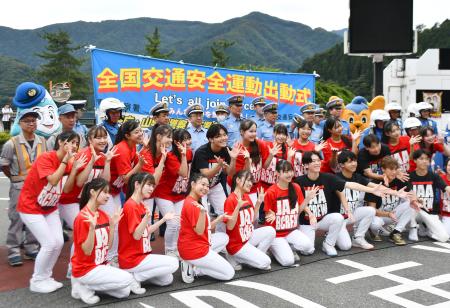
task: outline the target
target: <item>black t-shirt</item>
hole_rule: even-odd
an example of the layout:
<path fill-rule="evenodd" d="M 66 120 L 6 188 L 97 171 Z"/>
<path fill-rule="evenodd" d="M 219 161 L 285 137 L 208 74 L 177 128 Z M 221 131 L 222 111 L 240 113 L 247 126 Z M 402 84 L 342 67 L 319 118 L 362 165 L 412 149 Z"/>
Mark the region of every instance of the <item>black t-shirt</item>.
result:
<path fill-rule="evenodd" d="M 213 152 L 211 149 L 211 145 L 209 142 L 200 146 L 195 152 L 191 168 L 191 174 L 200 173 L 200 169 L 210 169 L 214 168 L 217 164 L 216 156 L 222 158 L 228 164 L 230 164 L 231 159 L 227 150 L 227 148 L 223 148 L 218 152 Z M 211 188 L 220 183 L 225 183 L 226 179 L 226 173 L 222 170 L 213 177 L 209 179 L 210 185 Z"/>
<path fill-rule="evenodd" d="M 414 171 L 409 173 L 410 177 L 409 181 L 412 186 L 413 191 L 414 191 L 419 199 L 421 199 L 425 209 L 430 212 L 437 214 L 439 213 L 439 201 L 436 197 L 436 190 L 445 190 L 447 185 L 441 177 L 434 173 L 429 171 L 425 176 L 420 176 Z"/>
<path fill-rule="evenodd" d="M 391 212 L 400 204 L 400 200 L 399 196 L 387 195 L 384 197 L 379 197 L 375 195 L 371 194 L 365 194 L 365 202 L 372 202 L 376 203 L 376 208 L 387 212 Z M 387 187 L 397 191 L 401 189 L 406 186 L 406 191 L 411 191 L 411 185 L 407 182 L 402 182 L 396 178 L 392 182 L 391 181 Z M 381 182 L 385 186 L 384 182 L 380 181 L 377 184 Z"/>
<path fill-rule="evenodd" d="M 357 168 L 357 172 L 364 175 L 364 170 L 370 168 L 372 172 L 378 174 L 382 174 L 381 167 L 381 161 L 385 156 L 389 156 L 391 153 L 388 146 L 382 143 L 381 148 L 379 155 L 371 155 L 368 150 L 364 148 L 359 151 L 358 156 L 357 162 L 358 164 Z"/>
<path fill-rule="evenodd" d="M 305 175 L 295 178 L 294 182 L 300 185 L 303 193 L 306 197 L 306 191 L 311 190 L 313 186 L 319 187 L 318 194 L 309 202 L 308 206 L 317 218 L 318 221 L 322 219 L 328 213 L 340 213 L 340 200 L 335 191 L 342 191 L 345 187 L 345 182 L 333 174 L 325 173 L 320 173 L 318 178 L 314 181 L 310 179 Z M 300 224 L 309 224 L 309 218 L 303 211 L 300 217 Z"/>
<path fill-rule="evenodd" d="M 344 188 L 344 194 L 346 198 L 349 207 L 352 213 L 354 212 L 357 207 L 364 206 L 364 199 L 365 193 L 357 190 L 353 190 L 349 188 Z M 345 177 L 342 173 L 338 173 L 337 176 L 347 182 L 355 182 L 360 184 L 366 186 L 370 183 L 369 179 L 357 173 L 353 173 L 351 178 Z M 344 214 L 344 209 L 341 205 L 341 214 Z M 343 216 L 346 217 L 346 215 Z"/>

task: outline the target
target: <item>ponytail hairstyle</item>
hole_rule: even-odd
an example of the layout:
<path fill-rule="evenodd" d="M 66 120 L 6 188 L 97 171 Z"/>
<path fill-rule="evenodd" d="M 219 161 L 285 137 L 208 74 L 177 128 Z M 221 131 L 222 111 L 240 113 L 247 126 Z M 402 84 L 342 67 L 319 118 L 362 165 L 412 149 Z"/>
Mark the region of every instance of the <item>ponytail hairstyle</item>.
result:
<path fill-rule="evenodd" d="M 172 128 L 168 125 L 161 125 L 157 124 L 153 127 L 149 145 L 150 151 L 152 155 L 153 158 L 156 158 L 157 148 L 157 135 L 165 136 L 170 137 L 172 136 Z"/>
<path fill-rule="evenodd" d="M 255 141 L 251 142 L 250 145 L 250 158 L 252 159 L 252 163 L 256 165 L 258 165 L 261 159 L 259 151 L 258 143 L 257 142 L 255 138 Z M 242 121 L 240 125 L 240 131 L 242 136 L 244 132 L 250 130 L 253 126 L 257 127 L 256 123 L 250 119 L 246 119 Z"/>
<path fill-rule="evenodd" d="M 323 130 L 323 140 L 326 141 L 331 137 L 331 132 L 329 131 L 339 125 L 343 126 L 340 120 L 333 117 L 329 117 L 325 122 Z M 344 143 L 348 148 L 352 148 L 352 142 L 350 138 L 348 136 L 341 134 L 341 138 Z"/>
<path fill-rule="evenodd" d="M 236 181 L 238 178 L 242 180 L 243 184 L 244 182 L 250 179 L 253 183 L 254 181 L 254 179 L 250 171 L 242 170 L 241 170 L 235 174 L 232 179 L 231 191 L 234 191 L 236 188 Z"/>
<path fill-rule="evenodd" d="M 79 140 L 78 141 L 78 147 L 80 143 L 80 137 L 76 132 L 72 131 L 67 131 L 69 132 L 63 132 L 59 134 L 56 138 L 54 146 L 54 150 L 56 151 L 59 150 L 60 146 L 59 147 L 59 142 L 70 142 L 75 139 Z"/>
<path fill-rule="evenodd" d="M 107 137 L 108 135 L 106 128 L 102 125 L 95 125 L 88 130 L 87 135 L 87 144 L 90 145 L 90 141 L 88 140 L 98 137 Z"/>
<path fill-rule="evenodd" d="M 387 144 L 389 144 L 389 136 L 387 136 L 387 133 L 390 133 L 393 129 L 394 127 L 398 127 L 400 130 L 399 124 L 395 121 L 390 120 L 386 122 L 383 129 L 383 133 L 381 142 Z"/>
<path fill-rule="evenodd" d="M 288 136 L 288 132 L 287 127 L 283 124 L 277 124 L 274 126 L 274 130 L 273 135 L 278 134 Z M 283 143 L 281 146 L 282 154 L 282 158 L 286 157 L 287 153 L 287 148 L 286 143 Z"/>
<path fill-rule="evenodd" d="M 139 121 L 135 120 L 128 120 L 124 122 L 123 122 L 118 131 L 117 136 L 116 134 L 115 145 L 116 145 L 122 141 L 125 140 L 126 140 L 129 138 L 125 135 L 130 135 L 132 131 L 139 127 L 140 126 Z"/>
<path fill-rule="evenodd" d="M 148 184 L 155 185 L 155 181 L 154 176 L 150 174 L 145 172 L 141 172 L 132 175 L 128 183 L 128 184 L 126 196 L 127 201 L 133 194 L 135 190 L 135 184 L 136 182 L 143 186 L 148 183 Z"/>
<path fill-rule="evenodd" d="M 80 199 L 79 203 L 80 207 L 80 211 L 87 204 L 91 197 L 90 192 L 92 190 L 100 192 L 103 191 L 109 192 L 109 182 L 104 179 L 100 177 L 98 177 L 89 182 L 85 184 L 82 190 Z M 98 195 L 99 194 L 97 194 L 96 199 Z"/>
<path fill-rule="evenodd" d="M 172 151 L 173 153 L 181 163 L 181 153 L 180 153 L 178 148 L 177 143 L 181 143 L 180 144 L 184 141 L 191 139 L 191 136 L 189 132 L 185 129 L 174 129 L 173 132 Z"/>
<path fill-rule="evenodd" d="M 296 206 L 298 199 L 298 197 L 295 189 L 293 184 L 289 181 L 288 188 L 288 197 L 291 210 L 292 209 Z M 293 167 L 291 163 L 289 161 L 285 160 L 279 160 L 276 165 L 276 170 L 278 173 L 285 172 L 293 171 Z"/>

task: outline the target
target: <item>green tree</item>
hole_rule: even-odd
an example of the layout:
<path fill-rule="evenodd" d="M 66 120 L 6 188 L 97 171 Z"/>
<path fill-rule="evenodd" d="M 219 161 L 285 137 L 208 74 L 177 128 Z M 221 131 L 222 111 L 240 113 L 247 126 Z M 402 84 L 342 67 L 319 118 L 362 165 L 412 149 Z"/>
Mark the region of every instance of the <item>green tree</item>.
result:
<path fill-rule="evenodd" d="M 72 41 L 68 33 L 61 30 L 53 33 L 45 32 L 39 36 L 47 41 L 46 51 L 36 54 L 48 62 L 41 66 L 37 75 L 39 79 L 44 85 L 48 85 L 51 80 L 53 84 L 63 82 L 69 82 L 71 86 L 72 97 L 85 99 L 89 97 L 90 91 L 90 77 L 79 70 L 85 61 L 85 59 L 75 57 L 73 54 L 83 46 L 79 46 L 71 47 Z"/>
<path fill-rule="evenodd" d="M 213 44 L 210 48 L 212 55 L 212 64 L 213 66 L 226 67 L 230 58 L 231 57 L 226 55 L 226 49 L 234 45 L 235 41 L 230 41 L 224 39 L 218 40 L 217 40 L 213 42 Z"/>
<path fill-rule="evenodd" d="M 161 53 L 160 48 L 161 41 L 159 32 L 158 27 L 154 27 L 156 28 L 151 36 L 146 36 L 147 43 L 145 47 L 145 51 L 147 55 L 154 58 L 165 59 L 169 59 L 175 51 L 171 51 L 167 53 Z"/>

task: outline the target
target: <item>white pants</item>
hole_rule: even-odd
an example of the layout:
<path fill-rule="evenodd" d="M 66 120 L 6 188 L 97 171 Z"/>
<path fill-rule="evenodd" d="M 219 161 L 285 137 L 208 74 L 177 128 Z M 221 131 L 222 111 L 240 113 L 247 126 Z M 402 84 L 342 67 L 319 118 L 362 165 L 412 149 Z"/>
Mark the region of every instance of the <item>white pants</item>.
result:
<path fill-rule="evenodd" d="M 208 194 L 203 197 L 202 198 L 202 203 L 205 207 L 208 201 L 209 201 L 210 204 L 214 210 L 214 211 L 217 215 L 221 215 L 224 214 L 224 205 L 226 198 L 226 196 L 221 183 L 217 183 L 214 187 L 210 188 Z M 226 232 L 226 227 L 224 223 L 223 222 L 219 222 L 216 226 L 216 232 Z"/>
<path fill-rule="evenodd" d="M 310 225 L 300 225 L 299 229 L 307 236 L 314 247 L 316 230 L 322 230 L 327 232 L 325 240 L 329 246 L 335 246 L 340 233 L 343 230 L 344 220 L 343 216 L 339 213 L 331 213 L 326 215 L 319 221 L 315 227 Z M 348 234 L 347 230 L 344 231 Z"/>
<path fill-rule="evenodd" d="M 449 239 L 449 235 L 443 223 L 439 219 L 439 215 L 432 215 L 422 210 L 418 212 L 414 211 L 414 215 L 411 219 L 411 226 L 414 226 L 418 223 L 424 223 L 426 227 L 426 234 L 431 238 L 437 241 L 442 242 L 447 242 Z"/>
<path fill-rule="evenodd" d="M 171 284 L 173 280 L 173 274 L 178 268 L 178 259 L 174 257 L 162 255 L 154 254 L 148 254 L 136 267 L 129 269 L 124 270 L 134 275 L 135 281 L 142 282 L 147 281 L 153 284 L 160 286 L 165 286 Z"/>
<path fill-rule="evenodd" d="M 272 244 L 275 238 L 276 234 L 275 229 L 269 226 L 265 226 L 254 230 L 253 234 L 247 243 L 236 253 L 233 256 L 236 262 L 249 265 L 249 266 L 260 269 L 266 269 L 271 263 L 271 259 L 266 253 Z"/>
<path fill-rule="evenodd" d="M 395 230 L 402 232 L 405 230 L 407 224 L 410 223 L 412 217 L 415 211 L 410 206 L 410 202 L 407 200 L 402 200 L 401 202 L 393 211 L 397 218 L 397 222 L 395 225 Z M 381 217 L 375 216 L 370 227 L 370 228 L 375 234 L 386 224 L 393 223 L 392 219 L 388 217 Z"/>
<path fill-rule="evenodd" d="M 295 261 L 294 256 L 292 249 L 299 251 L 303 254 L 308 255 L 314 253 L 314 245 L 310 238 L 300 230 L 297 229 L 290 232 L 287 236 L 283 237 L 277 237 L 274 239 L 270 248 L 271 251 L 276 260 L 283 266 L 289 266 L 293 265 Z"/>
<path fill-rule="evenodd" d="M 100 209 L 107 213 L 110 216 L 112 216 L 116 210 L 120 209 L 122 207 L 121 203 L 120 194 L 116 194 L 118 195 L 112 196 L 108 199 L 107 203 L 101 206 Z M 116 224 L 114 232 L 114 237 L 113 241 L 112 246 L 108 251 L 107 261 L 111 261 L 114 257 L 117 257 L 118 253 L 118 227 Z"/>
<path fill-rule="evenodd" d="M 180 227 L 180 220 L 175 218 L 174 219 L 166 221 L 166 226 L 167 224 L 166 230 L 164 235 L 165 245 L 165 250 L 176 250 Z M 159 198 L 155 198 L 156 205 L 163 216 L 169 212 L 173 212 L 180 217 L 184 201 L 184 200 L 179 201 L 175 203 L 171 201 Z"/>
<path fill-rule="evenodd" d="M 442 216 L 441 219 L 442 222 L 446 230 L 448 235 L 450 236 L 450 217 L 446 216 Z"/>
<path fill-rule="evenodd" d="M 90 271 L 85 275 L 78 278 L 74 278 L 74 280 L 80 283 L 84 287 L 92 291 L 98 291 L 109 295 L 113 297 L 120 298 L 124 298 L 130 296 L 130 286 L 134 281 L 133 275 L 125 271 L 118 268 L 107 265 L 99 265 Z"/>
<path fill-rule="evenodd" d="M 197 276 L 201 276 L 205 275 L 213 278 L 219 280 L 231 280 L 234 276 L 235 272 L 232 266 L 222 257 L 217 253 L 224 249 L 228 242 L 228 236 L 226 233 L 220 232 L 211 235 L 211 247 L 207 255 L 201 258 L 187 261 L 195 267 L 194 271 Z"/>
<path fill-rule="evenodd" d="M 70 204 L 59 204 L 58 207 L 60 217 L 66 222 L 69 227 L 73 230 L 74 221 L 80 211 L 80 207 L 79 203 L 72 203 Z"/>
<path fill-rule="evenodd" d="M 24 223 L 36 238 L 41 247 L 35 261 L 33 275 L 31 279 L 34 282 L 45 280 L 51 277 L 52 275 L 53 268 L 59 256 L 64 243 L 62 227 L 58 210 L 57 210 L 47 215 L 37 214 L 28 214 L 20 213 L 20 217 Z"/>
<path fill-rule="evenodd" d="M 354 223 L 347 219 L 346 219 L 338 236 L 336 243 L 337 247 L 341 250 L 350 250 L 352 246 L 352 242 L 346 226 L 353 223 L 354 237 L 364 237 L 370 226 L 375 216 L 376 212 L 375 208 L 368 206 L 362 206 L 355 209 L 353 216 L 355 221 Z"/>

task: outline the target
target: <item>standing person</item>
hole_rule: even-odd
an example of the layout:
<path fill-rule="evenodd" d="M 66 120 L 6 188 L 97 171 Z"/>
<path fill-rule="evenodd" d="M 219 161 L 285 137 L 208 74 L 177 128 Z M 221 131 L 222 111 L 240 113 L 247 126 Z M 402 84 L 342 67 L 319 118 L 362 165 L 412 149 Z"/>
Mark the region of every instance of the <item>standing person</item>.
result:
<path fill-rule="evenodd" d="M 258 139 L 268 142 L 272 142 L 273 140 L 273 130 L 276 123 L 276 121 L 278 117 L 278 104 L 276 103 L 268 103 L 270 104 L 266 104 L 263 108 L 264 116 L 265 121 L 259 125 L 256 122 L 257 126 L 257 135 Z"/>
<path fill-rule="evenodd" d="M 2 109 L 1 111 L 2 113 L 2 120 L 4 131 L 10 131 L 11 125 L 11 118 L 14 113 L 9 103 L 6 103 Z"/>
<path fill-rule="evenodd" d="M 108 151 L 114 146 L 116 137 L 120 126 L 119 120 L 122 119 L 123 114 L 122 113 L 125 108 L 125 104 L 119 100 L 115 98 L 109 97 L 111 98 L 106 98 L 101 101 L 99 107 L 100 111 L 104 112 L 107 118 L 102 121 L 101 125 L 104 126 L 108 133 Z"/>
<path fill-rule="evenodd" d="M 276 232 L 276 237 L 273 241 L 270 250 L 277 261 L 283 266 L 290 266 L 300 260 L 297 251 L 310 256 L 314 251 L 314 241 L 311 241 L 302 231 L 298 229 L 299 213 L 306 212 L 311 218 L 311 222 L 313 223 L 314 218 L 307 205 L 310 200 L 315 197 L 317 189 L 312 189 L 305 198 L 298 184 L 292 182 L 294 174 L 292 164 L 284 160 L 277 162 L 276 169 L 279 177 L 279 181 L 268 189 L 264 198 L 264 208 L 266 225 L 273 227 Z"/>
<path fill-rule="evenodd" d="M 202 198 L 202 204 L 210 204 L 218 216 L 224 213 L 224 204 L 227 197 L 226 180 L 227 175 L 231 177 L 235 174 L 236 160 L 240 152 L 239 146 L 235 145 L 231 151 L 227 146 L 227 130 L 222 124 L 212 124 L 208 130 L 206 135 L 209 142 L 199 147 L 195 154 L 193 159 L 191 173 L 200 173 L 208 178 L 210 182 L 209 192 Z M 220 224 L 216 227 L 218 231 L 225 231 L 224 225 Z"/>
<path fill-rule="evenodd" d="M 402 132 L 403 130 L 402 120 L 402 116 L 401 114 L 402 108 L 400 104 L 393 102 L 386 104 L 384 110 L 388 112 L 390 117 L 390 120 L 396 122 L 399 126 Z"/>
<path fill-rule="evenodd" d="M 73 155 L 73 150 L 78 147 L 79 137 L 75 132 L 65 132 L 58 135 L 56 140 L 57 144 L 54 151 L 46 152 L 40 155 L 33 164 L 30 169 L 26 178 L 18 200 L 17 209 L 23 222 L 36 238 L 41 247 L 36 257 L 33 275 L 30 281 L 30 290 L 34 292 L 43 293 L 50 293 L 62 287 L 62 283 L 56 282 L 52 277 L 52 271 L 60 253 L 64 242 L 61 223 L 57 206 L 61 194 L 65 185 L 65 178 L 63 177 L 66 171 L 68 162 Z"/>
<path fill-rule="evenodd" d="M 71 259 L 72 266 L 73 270 L 71 280 L 72 289 L 71 294 L 73 298 L 80 299 L 85 303 L 90 305 L 98 303 L 101 299 L 95 295 L 95 291 L 105 293 L 113 297 L 120 298 L 128 297 L 131 291 L 136 294 L 141 294 L 139 286 L 135 281 L 130 273 L 115 267 L 107 265 L 107 260 L 108 250 L 112 245 L 114 237 L 114 231 L 123 215 L 121 209 L 116 209 L 111 217 L 99 208 L 106 204 L 109 197 L 109 183 L 105 180 L 101 178 L 96 178 L 84 186 L 80 200 L 80 212 L 75 220 L 74 227 L 74 254 Z"/>
<path fill-rule="evenodd" d="M 233 176 L 232 187 L 232 192 L 228 197 L 224 204 L 225 212 L 231 217 L 226 223 L 229 240 L 227 247 L 227 259 L 236 271 L 242 269 L 241 264 L 246 264 L 259 269 L 270 270 L 271 259 L 265 254 L 270 247 L 275 237 L 276 233 L 273 227 L 267 226 L 254 229 L 254 225 L 259 208 L 264 200 L 264 191 L 262 187 L 259 192 L 256 204 L 253 204 L 248 194 L 253 184 L 251 172 L 242 170 Z"/>
<path fill-rule="evenodd" d="M 242 121 L 242 113 L 244 97 L 243 95 L 236 95 L 227 99 L 228 104 L 230 113 L 228 117 L 222 124 L 227 128 L 228 134 L 228 146 L 232 148 L 234 144 L 239 141 L 240 131 L 240 125 Z"/>
<path fill-rule="evenodd" d="M 133 275 L 137 285 L 135 290 L 142 294 L 146 292 L 145 288 L 141 288 L 141 283 L 147 281 L 162 287 L 171 284 L 173 280 L 173 274 L 178 268 L 178 259 L 170 256 L 160 255 L 152 253 L 151 240 L 151 234 L 158 229 L 158 227 L 166 221 L 175 219 L 175 212 L 168 212 L 155 224 L 150 224 L 151 210 L 144 205 L 143 201 L 151 196 L 155 183 L 154 177 L 146 173 L 133 174 L 128 184 L 127 199 L 123 208 L 123 217 L 119 223 L 119 262 L 120 268 L 125 270 Z"/>
<path fill-rule="evenodd" d="M 392 155 L 388 146 L 384 144 L 383 145 L 375 134 L 369 134 L 364 137 L 363 142 L 364 148 L 359 151 L 357 158 L 357 172 L 362 175 L 370 179 L 380 181 L 384 179 L 381 168 L 381 161 L 384 157 Z"/>
<path fill-rule="evenodd" d="M 420 116 L 418 118 L 423 126 L 430 126 L 433 130 L 434 134 L 438 134 L 438 130 L 436 121 L 432 120 L 430 117 L 433 110 L 433 106 L 430 103 L 426 102 L 419 102 L 417 105 L 417 112 L 418 110 Z"/>
<path fill-rule="evenodd" d="M 304 119 L 306 121 L 312 126 L 314 122 L 315 112 L 318 107 L 316 104 L 312 103 L 308 103 L 300 107 L 300 114 Z"/>
<path fill-rule="evenodd" d="M 71 100 L 66 102 L 69 104 L 73 105 L 77 113 L 76 118 L 76 122 L 73 130 L 82 136 L 87 137 L 88 129 L 85 125 L 80 122 L 80 120 L 82 117 L 85 110 L 86 102 L 88 101 L 84 100 Z"/>
<path fill-rule="evenodd" d="M 215 228 L 217 223 L 230 218 L 228 215 L 220 215 L 211 223 L 205 206 L 200 203 L 201 198 L 208 193 L 209 186 L 209 182 L 208 178 L 200 174 L 193 174 L 191 178 L 189 195 L 185 199 L 181 214 L 181 226 L 178 241 L 178 248 L 181 259 L 181 268 L 182 278 L 185 283 L 192 283 L 195 276 L 200 276 L 205 275 L 220 280 L 231 280 L 234 276 L 235 272 L 232 266 L 222 257 L 217 253 L 224 249 L 228 243 L 229 239 L 226 233 L 222 232 L 217 232 L 211 235 L 211 229 Z"/>
<path fill-rule="evenodd" d="M 62 125 L 62 132 L 75 132 L 74 128 L 75 126 L 77 113 L 72 104 L 64 104 L 58 108 L 59 119 Z M 47 140 L 47 149 L 53 149 L 56 143 L 57 134 L 50 136 Z M 80 138 L 80 147 L 82 148 L 86 146 L 86 136 L 77 133 Z"/>
<path fill-rule="evenodd" d="M 228 106 L 222 103 L 218 103 L 220 104 L 217 104 L 215 114 L 217 123 L 223 124 L 223 123 L 226 119 L 230 113 Z"/>
<path fill-rule="evenodd" d="M 323 133 L 323 127 L 321 126 L 321 122 L 324 121 L 325 116 L 324 115 L 324 109 L 319 107 L 315 110 L 315 114 L 312 129 L 312 133 L 310 139 L 312 142 L 317 144 L 321 142 Z"/>
<path fill-rule="evenodd" d="M 152 129 L 157 125 L 169 125 L 170 120 L 169 115 L 169 108 L 168 103 L 162 102 L 156 104 L 150 109 L 150 113 L 152 116 L 153 121 L 154 119 L 154 126 L 146 129 L 145 132 L 145 139 L 149 140 L 151 138 L 152 134 Z"/>
<path fill-rule="evenodd" d="M 10 180 L 8 215 L 10 222 L 6 243 L 8 248 L 8 263 L 12 266 L 18 266 L 22 265 L 22 258 L 20 250 L 22 244 L 25 251 L 24 255 L 26 259 L 34 260 L 38 253 L 38 242 L 28 228 L 25 227 L 17 211 L 17 204 L 20 192 L 23 187 L 26 177 L 33 163 L 42 153 L 46 152 L 46 146 L 45 139 L 35 134 L 39 114 L 29 109 L 22 109 L 18 116 L 21 133 L 7 141 L 3 146 L 0 160 L 0 164 L 3 172 Z"/>
<path fill-rule="evenodd" d="M 208 142 L 206 135 L 206 129 L 202 126 L 203 122 L 203 108 L 201 104 L 193 104 L 186 109 L 185 113 L 188 118 L 189 122 L 186 129 L 190 134 L 192 139 L 192 143 L 191 148 L 193 153 L 202 145 Z"/>
<path fill-rule="evenodd" d="M 291 140 L 293 140 L 297 138 L 298 136 L 298 130 L 297 132 L 298 123 L 302 120 L 304 120 L 302 116 L 298 114 L 294 114 L 292 119 L 291 123 L 288 128 L 288 135 Z"/>
<path fill-rule="evenodd" d="M 266 100 L 265 97 L 261 97 L 263 96 L 255 98 L 252 102 L 251 105 L 255 111 L 255 115 L 249 118 L 250 119 L 254 121 L 257 125 L 259 127 L 265 120 L 263 108 L 266 104 Z"/>
<path fill-rule="evenodd" d="M 111 215 L 118 209 L 122 207 L 120 195 L 121 192 L 126 192 L 125 183 L 126 185 L 132 175 L 141 171 L 145 161 L 143 157 L 138 155 L 136 149 L 137 145 L 143 143 L 143 132 L 137 120 L 127 120 L 120 127 L 115 140 L 115 158 L 114 156 L 111 162 L 110 171 L 111 176 L 110 183 L 110 196 L 106 204 L 102 205 L 102 210 Z M 109 247 L 108 254 L 108 261 L 113 261 L 113 265 L 117 265 L 117 248 L 118 243 L 117 228 L 116 233 L 112 246 Z"/>
<path fill-rule="evenodd" d="M 192 161 L 192 150 L 190 149 L 191 137 L 188 131 L 184 129 L 174 129 L 173 134 L 172 149 L 167 155 L 165 162 L 165 166 L 160 180 L 153 193 L 156 205 L 163 216 L 170 212 L 180 215 L 186 195 L 188 187 L 190 168 Z M 166 222 L 167 226 L 164 236 L 165 250 L 165 254 L 174 257 L 178 257 L 177 246 L 177 241 L 180 228 L 180 224 L 178 219 L 173 219 Z M 158 142 L 153 137 L 152 143 Z"/>
<path fill-rule="evenodd" d="M 450 193 L 446 192 L 442 192 L 441 194 L 440 211 L 441 219 L 444 226 L 446 230 L 450 237 Z M 450 159 L 447 159 L 446 164 L 445 162 L 444 168 L 445 172 L 442 173 L 441 176 L 447 186 L 450 186 Z"/>
<path fill-rule="evenodd" d="M 449 239 L 449 235 L 441 221 L 439 219 L 439 201 L 436 197 L 436 191 L 441 190 L 445 193 L 450 193 L 450 188 L 440 176 L 429 170 L 431 159 L 431 154 L 423 149 L 419 149 L 414 152 L 412 157 L 417 167 L 416 170 L 410 173 L 410 183 L 420 203 L 420 210 L 412 217 L 411 221 L 410 240 L 416 241 L 418 240 L 417 223 L 419 223 L 419 233 L 424 234 L 431 238 L 440 242 L 447 242 Z"/>
<path fill-rule="evenodd" d="M 343 127 L 342 132 L 343 135 L 350 136 L 351 133 L 349 123 L 345 120 L 341 118 L 343 110 L 345 107 L 343 99 L 339 97 L 335 96 L 331 96 L 326 104 L 326 108 L 331 118 L 333 118 L 340 121 Z M 325 122 L 324 120 L 321 124 L 323 126 Z"/>

